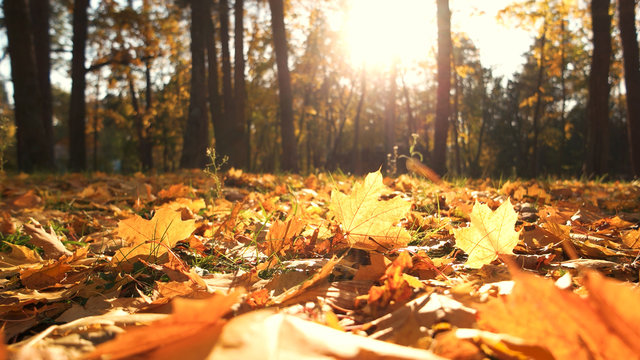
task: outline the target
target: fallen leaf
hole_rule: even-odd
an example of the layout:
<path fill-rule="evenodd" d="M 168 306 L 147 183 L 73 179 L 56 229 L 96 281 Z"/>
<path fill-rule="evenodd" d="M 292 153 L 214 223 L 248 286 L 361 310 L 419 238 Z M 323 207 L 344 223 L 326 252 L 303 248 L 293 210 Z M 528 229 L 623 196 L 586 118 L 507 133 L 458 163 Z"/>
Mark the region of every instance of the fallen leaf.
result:
<path fill-rule="evenodd" d="M 10 267 L 27 264 L 41 263 L 43 260 L 40 256 L 37 251 L 31 249 L 25 246 L 20 245 L 16 245 L 5 241 L 4 245 L 10 247 L 11 251 L 8 253 L 0 252 L 0 269 L 4 269 Z"/>
<path fill-rule="evenodd" d="M 610 280 L 606 281 L 597 275 L 587 275 L 586 280 L 590 286 L 588 299 L 583 298 L 569 291 L 558 289 L 553 282 L 515 269 L 511 269 L 515 285 L 510 295 L 493 299 L 485 304 L 478 304 L 478 321 L 480 329 L 516 336 L 546 347 L 556 359 L 637 359 L 640 350 L 637 341 L 640 331 L 640 325 L 633 322 L 638 320 L 638 315 L 628 309 L 635 308 L 640 301 L 640 295 L 630 290 L 628 286 Z"/>
<path fill-rule="evenodd" d="M 36 246 L 41 247 L 44 251 L 44 259 L 56 259 L 62 256 L 70 256 L 72 255 L 71 251 L 68 251 L 50 226 L 48 233 L 41 224 L 34 220 L 33 224 L 24 224 L 23 227 L 25 233 L 31 237 L 30 243 Z"/>
<path fill-rule="evenodd" d="M 71 270 L 71 266 L 66 262 L 59 261 L 48 264 L 39 269 L 27 269 L 20 273 L 20 281 L 27 289 L 43 289 L 52 286 L 56 284 L 66 277 L 66 273 Z"/>
<path fill-rule="evenodd" d="M 119 222 L 116 234 L 130 243 L 130 246 L 119 249 L 111 261 L 115 264 L 123 265 L 129 262 L 138 256 L 147 256 L 153 258 L 158 258 L 174 247 L 176 243 L 189 237 L 196 230 L 195 219 L 183 221 L 179 212 L 167 207 L 161 207 L 155 214 L 151 220 L 147 220 L 137 215 Z"/>
<path fill-rule="evenodd" d="M 345 237 L 350 246 L 366 250 L 381 249 L 387 250 L 404 246 L 411 240 L 409 233 L 403 228 L 395 225 L 409 212 L 411 204 L 397 196 L 387 201 L 380 201 L 379 197 L 386 188 L 382 181 L 382 176 L 379 170 L 367 175 L 363 183 L 358 182 L 354 185 L 350 195 L 346 195 L 334 189 L 331 193 L 331 200 L 329 208 L 342 228 Z"/>
<path fill-rule="evenodd" d="M 38 207 L 43 203 L 42 198 L 35 194 L 34 190 L 28 190 L 27 192 L 14 199 L 12 202 L 13 205 L 18 208 L 34 208 Z"/>
<path fill-rule="evenodd" d="M 465 265 L 470 268 L 480 268 L 496 259 L 502 254 L 512 254 L 513 248 L 517 245 L 519 238 L 519 232 L 516 232 L 514 228 L 517 220 L 517 215 L 512 206 L 508 199 L 494 212 L 485 204 L 475 203 L 470 218 L 472 223 L 469 227 L 457 229 L 452 229 L 456 240 L 456 246 L 464 251 L 469 255 Z"/>
<path fill-rule="evenodd" d="M 446 322 L 456 327 L 463 328 L 467 328 L 472 327 L 475 323 L 476 311 L 447 296 L 442 295 L 434 293 L 421 296 L 403 305 L 394 311 L 368 323 L 364 327 L 370 327 L 375 326 L 376 331 L 370 337 L 382 340 L 393 340 L 393 342 L 405 345 L 415 345 L 421 333 L 420 328 L 424 328 L 422 336 L 426 336 L 426 329 L 439 322 Z"/>
<path fill-rule="evenodd" d="M 141 355 L 149 359 L 177 359 L 185 360 L 206 358 L 213 347 L 220 332 L 226 321 L 222 318 L 238 300 L 242 292 L 237 290 L 229 295 L 216 295 L 207 299 L 186 299 L 178 298 L 173 301 L 173 311 L 169 317 L 156 321 L 147 326 L 134 328 L 99 346 L 84 358 L 93 359 L 108 358 L 112 360 L 128 358 Z"/>
<path fill-rule="evenodd" d="M 444 359 L 429 351 L 402 346 L 344 332 L 290 315 L 274 313 L 270 310 L 258 310 L 233 318 L 224 328 L 209 358 L 223 359 L 332 359 Z"/>

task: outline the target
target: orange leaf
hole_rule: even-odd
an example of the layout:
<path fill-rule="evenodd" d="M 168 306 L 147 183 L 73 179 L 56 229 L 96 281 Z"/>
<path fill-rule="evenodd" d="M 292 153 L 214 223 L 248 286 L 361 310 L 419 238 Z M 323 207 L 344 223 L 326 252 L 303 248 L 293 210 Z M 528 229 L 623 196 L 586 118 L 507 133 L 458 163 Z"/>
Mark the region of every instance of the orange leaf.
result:
<path fill-rule="evenodd" d="M 178 358 L 182 360 L 199 359 L 205 358 L 215 344 L 218 336 L 225 322 L 222 318 L 238 300 L 242 292 L 236 291 L 229 295 L 216 295 L 207 299 L 184 299 L 178 298 L 173 301 L 173 311 L 171 316 L 155 322 L 147 326 L 134 328 L 118 336 L 113 340 L 99 345 L 93 352 L 86 356 L 86 359 L 108 358 L 112 360 L 141 356 L 151 359 L 165 359 Z"/>
<path fill-rule="evenodd" d="M 585 286 L 589 289 L 589 296 L 586 300 L 569 291 L 557 288 L 552 281 L 518 271 L 512 269 L 515 285 L 512 293 L 505 297 L 492 300 L 485 304 L 478 305 L 480 328 L 495 332 L 505 333 L 523 338 L 547 347 L 557 359 L 627 359 L 636 358 L 640 350 L 637 340 L 640 335 L 639 316 L 633 312 L 640 300 L 640 293 L 633 291 L 626 285 L 610 280 L 604 280 L 599 274 L 587 274 Z"/>
<path fill-rule="evenodd" d="M 131 244 L 131 246 L 119 249 L 115 256 L 113 257 L 112 262 L 116 264 L 126 263 L 137 256 L 147 256 L 157 258 L 164 254 L 170 249 L 174 247 L 176 243 L 189 237 L 196 230 L 195 219 L 183 221 L 180 213 L 168 207 L 163 207 L 157 210 L 152 220 L 147 220 L 137 215 L 121 221 L 119 223 L 116 231 L 117 235 L 123 238 Z"/>

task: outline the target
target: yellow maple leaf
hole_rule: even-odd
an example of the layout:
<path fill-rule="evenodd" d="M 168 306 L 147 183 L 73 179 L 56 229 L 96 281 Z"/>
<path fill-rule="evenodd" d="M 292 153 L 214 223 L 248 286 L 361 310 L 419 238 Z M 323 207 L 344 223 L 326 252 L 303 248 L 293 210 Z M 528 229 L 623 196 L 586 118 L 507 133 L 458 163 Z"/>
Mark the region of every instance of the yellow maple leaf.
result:
<path fill-rule="evenodd" d="M 386 201 L 380 201 L 379 197 L 385 189 L 379 169 L 377 172 L 369 173 L 365 178 L 363 183 L 358 182 L 354 185 L 350 195 L 346 195 L 334 189 L 331 194 L 331 199 L 329 208 L 342 228 L 349 245 L 355 248 L 368 250 L 397 248 L 408 244 L 411 238 L 408 232 L 403 228 L 395 225 L 409 212 L 411 204 L 398 196 Z"/>
<path fill-rule="evenodd" d="M 120 264 L 137 256 L 147 256 L 158 257 L 165 253 L 176 245 L 176 243 L 189 237 L 196 228 L 194 219 L 183 221 L 180 212 L 173 209 L 168 206 L 164 206 L 156 211 L 152 219 L 147 220 L 137 215 L 120 221 L 116 230 L 117 235 L 121 237 L 130 244 L 130 246 L 119 249 L 111 261 L 116 264 Z"/>
<path fill-rule="evenodd" d="M 517 220 L 517 215 L 513 208 L 510 201 L 506 200 L 494 213 L 486 204 L 475 203 L 470 216 L 471 224 L 469 227 L 457 229 L 453 230 L 456 242 L 456 246 L 464 251 L 469 255 L 465 265 L 470 268 L 479 268 L 489 263 L 498 258 L 499 254 L 512 254 L 512 251 L 518 242 L 519 234 L 514 228 Z"/>

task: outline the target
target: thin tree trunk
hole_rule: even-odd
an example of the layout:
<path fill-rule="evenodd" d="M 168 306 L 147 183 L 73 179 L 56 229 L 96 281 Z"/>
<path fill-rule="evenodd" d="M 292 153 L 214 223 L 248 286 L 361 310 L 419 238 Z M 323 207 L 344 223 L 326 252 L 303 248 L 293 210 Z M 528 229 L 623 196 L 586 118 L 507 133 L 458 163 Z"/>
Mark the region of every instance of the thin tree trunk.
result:
<path fill-rule="evenodd" d="M 632 171 L 634 176 L 640 176 L 640 60 L 636 29 L 635 26 L 635 0 L 619 0 L 618 7 L 620 33 L 623 49 L 624 69 L 626 93 L 628 136 L 630 148 Z"/>
<path fill-rule="evenodd" d="M 29 171 L 36 169 L 47 169 L 53 167 L 52 157 L 44 141 L 45 131 L 43 124 L 43 113 L 34 48 L 29 11 L 26 0 L 8 0 L 3 2 L 4 19 L 7 30 L 8 45 L 11 62 L 11 75 L 14 87 L 15 120 L 17 129 L 18 166 L 20 170 Z"/>
<path fill-rule="evenodd" d="M 101 77 L 99 70 L 97 73 L 97 77 L 95 85 L 95 100 L 94 104 L 93 125 L 93 170 L 98 172 L 98 124 L 99 102 L 99 93 Z"/>
<path fill-rule="evenodd" d="M 396 144 L 396 138 L 395 134 L 396 124 L 396 111 L 397 89 L 397 64 L 394 64 L 390 73 L 389 82 L 389 90 L 386 107 L 385 124 L 385 153 L 387 157 L 391 153 L 393 157 L 394 152 L 393 148 Z M 387 169 L 389 172 L 391 169 Z"/>
<path fill-rule="evenodd" d="M 415 119 L 413 114 L 413 110 L 411 105 L 409 93 L 404 79 L 404 75 L 401 76 L 401 81 L 403 89 L 403 95 L 405 99 L 405 104 L 407 115 L 407 123 L 409 132 L 408 137 L 410 139 L 413 133 L 417 133 L 417 128 L 415 123 Z"/>
<path fill-rule="evenodd" d="M 222 54 L 222 73 L 223 113 L 224 121 L 231 125 L 235 119 L 234 114 L 235 108 L 233 102 L 232 70 L 231 69 L 229 43 L 230 39 L 229 34 L 229 17 L 228 12 L 229 8 L 227 0 L 219 0 L 220 37 Z"/>
<path fill-rule="evenodd" d="M 355 174 L 362 174 L 362 152 L 360 146 L 360 120 L 363 106 L 366 95 L 366 69 L 364 64 L 361 71 L 361 94 L 360 98 L 358 102 L 356 113 L 354 120 L 354 127 L 353 156 L 353 168 Z"/>
<path fill-rule="evenodd" d="M 42 97 L 42 119 L 45 133 L 44 142 L 52 163 L 55 157 L 54 152 L 53 123 L 52 94 L 50 76 L 51 67 L 50 52 L 50 43 L 49 26 L 51 8 L 48 0 L 29 0 L 30 12 L 33 28 L 33 36 L 36 64 L 40 89 L 40 93 Z"/>
<path fill-rule="evenodd" d="M 454 143 L 455 164 L 455 168 L 458 176 L 462 176 L 462 170 L 460 152 L 459 137 L 458 133 L 459 111 L 459 103 L 460 93 L 459 78 L 457 72 L 454 70 L 453 73 L 454 90 L 454 94 L 453 115 L 451 123 L 453 133 Z M 451 56 L 454 61 L 454 69 L 455 69 L 455 57 Z"/>
<path fill-rule="evenodd" d="M 446 165 L 448 128 L 450 109 L 451 65 L 450 61 L 451 55 L 451 39 L 450 20 L 451 16 L 448 0 L 437 0 L 438 43 L 438 52 L 437 65 L 438 69 L 437 76 L 438 80 L 436 108 L 433 160 L 433 168 L 438 174 L 443 175 L 446 173 Z"/>
<path fill-rule="evenodd" d="M 235 49 L 234 56 L 234 103 L 235 107 L 234 136 L 234 155 L 235 160 L 232 164 L 237 167 L 241 167 L 248 168 L 249 160 L 248 154 L 250 147 L 248 134 L 246 126 L 245 107 L 245 82 L 244 35 L 244 0 L 236 0 L 234 6 L 234 17 L 235 21 L 234 25 L 235 29 L 234 44 Z"/>
<path fill-rule="evenodd" d="M 215 37 L 215 26 L 212 18 L 211 9 L 211 1 L 206 1 L 207 11 L 206 9 L 205 23 L 206 27 L 205 29 L 207 68 L 208 102 L 210 114 L 214 131 L 215 143 L 218 153 L 226 152 L 226 135 L 227 131 L 225 128 L 226 123 L 224 117 L 222 109 L 222 103 L 219 90 L 219 81 L 218 72 L 219 68 Z"/>
<path fill-rule="evenodd" d="M 154 167 L 153 160 L 153 142 L 151 138 L 151 128 L 153 123 L 146 124 L 142 120 L 142 127 L 143 129 L 141 141 L 142 159 L 143 169 L 147 170 Z M 152 109 L 153 100 L 152 95 L 151 66 L 151 60 L 146 58 L 145 63 L 146 96 L 145 109 L 145 115 L 150 116 Z"/>
<path fill-rule="evenodd" d="M 271 15 L 271 20 L 273 35 L 278 77 L 280 108 L 282 148 L 282 170 L 296 172 L 298 168 L 297 159 L 297 152 L 294 129 L 293 108 L 293 98 L 291 86 L 291 80 L 288 65 L 288 55 L 286 34 L 284 20 L 284 15 L 283 0 L 269 0 Z"/>
<path fill-rule="evenodd" d="M 591 13 L 593 28 L 593 49 L 591 69 L 589 80 L 589 96 L 587 108 L 588 126 L 587 155 L 585 167 L 587 175 L 603 175 L 607 173 L 607 165 L 609 150 L 609 99 L 610 85 L 608 81 L 612 49 L 611 36 L 611 17 L 609 13 L 609 0 L 591 0 Z"/>
<path fill-rule="evenodd" d="M 566 131 L 566 102 L 567 98 L 566 75 L 566 69 L 567 65 L 566 54 L 566 20 L 563 19 L 561 23 L 562 38 L 561 43 L 561 107 L 561 115 L 562 137 L 562 153 L 564 154 L 566 150 L 566 139 L 567 139 L 565 131 Z M 563 154 L 562 157 L 566 158 Z"/>
<path fill-rule="evenodd" d="M 535 94 L 536 92 L 536 103 L 534 108 L 533 121 L 533 152 L 530 165 L 531 169 L 531 176 L 535 178 L 538 174 L 539 163 L 538 144 L 538 140 L 540 129 L 540 121 L 542 106 L 542 85 L 545 65 L 544 62 L 544 50 L 546 42 L 547 31 L 546 29 L 547 25 L 545 20 L 543 27 L 543 32 L 540 39 L 539 51 L 540 55 L 539 62 L 539 66 Z"/>
<path fill-rule="evenodd" d="M 206 149 L 209 143 L 208 136 L 208 121 L 206 97 L 205 47 L 205 33 L 207 10 L 206 0 L 193 0 L 191 3 L 191 15 L 192 21 L 190 30 L 191 34 L 191 48 L 192 58 L 191 81 L 189 112 L 183 139 L 183 149 L 180 164 L 181 168 L 203 168 L 207 163 Z"/>
<path fill-rule="evenodd" d="M 75 0 L 73 11 L 73 34 L 72 67 L 71 71 L 72 85 L 70 101 L 69 120 L 69 166 L 72 171 L 81 171 L 86 169 L 86 149 L 85 130 L 86 104 L 85 93 L 86 83 L 85 54 L 87 35 L 88 18 L 87 11 L 89 4 L 89 0 Z"/>

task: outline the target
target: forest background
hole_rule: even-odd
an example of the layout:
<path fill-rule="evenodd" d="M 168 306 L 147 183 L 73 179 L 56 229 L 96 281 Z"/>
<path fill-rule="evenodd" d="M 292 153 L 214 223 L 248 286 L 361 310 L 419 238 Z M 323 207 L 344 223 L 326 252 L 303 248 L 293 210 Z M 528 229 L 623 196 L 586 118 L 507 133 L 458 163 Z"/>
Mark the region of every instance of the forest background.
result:
<path fill-rule="evenodd" d="M 388 173 L 402 167 L 400 155 L 415 155 L 441 175 L 511 177 L 606 175 L 627 178 L 640 174 L 640 71 L 634 0 L 595 0 L 513 1 L 500 11 L 496 20 L 533 34 L 521 68 L 506 77 L 481 61 L 479 50 L 467 34 L 452 29 L 449 0 L 437 0 L 437 40 L 419 61 L 406 62 L 396 57 L 386 63 L 350 57 L 344 35 L 334 23 L 349 13 L 350 1 L 276 0 L 236 1 L 181 0 L 77 1 L 4 0 L 2 29 L 7 45 L 2 58 L 11 61 L 11 77 L 0 86 L 0 164 L 9 170 L 32 171 L 37 170 L 131 172 L 142 170 L 172 171 L 181 168 L 203 168 L 209 161 L 205 150 L 214 145 L 218 155 L 228 157 L 228 165 L 254 172 L 336 170 L 363 173 L 384 164 Z M 51 83 L 51 69 L 66 69 L 72 82 L 70 93 Z M 389 12 L 389 20 L 380 22 L 381 33 L 370 34 L 373 44 L 397 23 L 398 12 Z M 495 34 L 497 43 L 504 34 Z"/>

